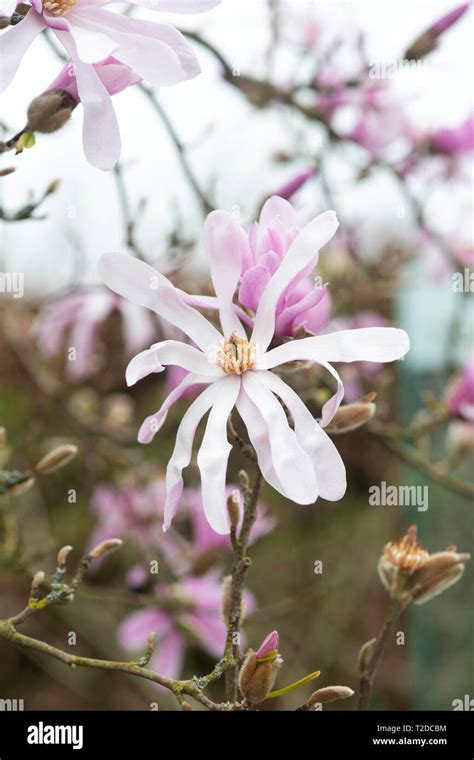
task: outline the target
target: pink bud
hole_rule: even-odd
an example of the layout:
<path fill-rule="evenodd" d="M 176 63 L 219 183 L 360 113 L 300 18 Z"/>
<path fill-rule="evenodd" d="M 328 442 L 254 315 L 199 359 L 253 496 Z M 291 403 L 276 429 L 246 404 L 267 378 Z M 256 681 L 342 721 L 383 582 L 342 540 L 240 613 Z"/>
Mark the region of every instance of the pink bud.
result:
<path fill-rule="evenodd" d="M 263 641 L 256 653 L 257 659 L 261 659 L 273 651 L 278 651 L 279 647 L 279 636 L 277 631 L 274 631 L 267 635 L 267 637 Z"/>

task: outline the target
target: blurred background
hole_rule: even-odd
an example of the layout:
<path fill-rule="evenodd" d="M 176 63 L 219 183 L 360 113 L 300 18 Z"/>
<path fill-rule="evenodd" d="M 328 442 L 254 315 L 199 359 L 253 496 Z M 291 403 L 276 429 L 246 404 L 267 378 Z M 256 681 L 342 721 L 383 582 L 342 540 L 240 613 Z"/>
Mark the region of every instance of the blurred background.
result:
<path fill-rule="evenodd" d="M 216 10 L 199 16 L 164 17 L 187 34 L 203 66 L 200 77 L 160 92 L 135 85 L 113 98 L 122 136 L 122 158 L 116 170 L 106 174 L 88 165 L 82 151 L 80 106 L 65 127 L 53 135 L 37 135 L 36 146 L 17 155 L 4 154 L 1 167 L 16 170 L 0 178 L 0 273 L 22 274 L 22 298 L 0 288 L 0 424 L 3 428 L 0 488 L 0 619 L 23 608 L 33 572 L 54 570 L 57 548 L 72 544 L 71 568 L 94 542 L 117 534 L 125 546 L 89 574 L 74 603 L 35 615 L 24 627 L 30 634 L 83 655 L 120 659 L 149 632 L 139 610 L 157 610 L 159 664 L 186 676 L 209 672 L 219 655 L 221 579 L 230 568 L 230 551 L 202 524 L 196 462 L 186 471 L 186 495 L 172 534 L 162 535 L 163 475 L 188 398 L 180 402 L 151 446 L 136 444 L 136 430 L 180 378 L 154 375 L 127 390 L 123 373 L 130 356 L 170 333 L 157 318 L 112 296 L 100 285 L 96 263 L 103 251 L 120 250 L 146 259 L 188 292 L 212 293 L 200 236 L 204 218 L 212 208 L 227 209 L 248 228 L 267 198 L 278 193 L 292 202 L 302 224 L 329 207 L 337 211 L 341 230 L 322 252 L 316 275 L 330 285 L 320 332 L 349 327 L 396 324 L 410 333 L 412 348 L 405 361 L 389 366 L 361 364 L 340 367 L 349 403 L 375 390 L 378 413 L 368 426 L 334 438 L 348 469 L 348 492 L 342 501 L 299 508 L 265 486 L 248 582 L 251 595 L 244 627 L 247 644 L 256 648 L 269 630 L 278 629 L 284 664 L 278 687 L 319 668 L 318 686 L 343 684 L 357 690 L 357 655 L 362 644 L 378 633 L 389 600 L 375 570 L 384 545 L 416 522 L 421 542 L 433 552 L 455 543 L 461 551 L 472 551 L 472 453 L 474 445 L 472 360 L 473 308 L 472 150 L 473 146 L 472 8 L 451 23 L 434 26 L 455 6 L 451 1 L 313 2 L 302 0 L 225 0 Z M 461 582 L 426 606 L 410 608 L 395 628 L 405 634 L 404 646 L 390 641 L 374 690 L 373 707 L 384 710 L 449 709 L 473 689 L 473 575 L 469 565 Z M 71 672 L 58 662 L 0 643 L 0 698 L 24 698 L 26 709 L 147 709 L 155 700 L 163 710 L 176 708 L 171 696 L 138 679 L 95 671 Z M 16 78 L 2 98 L 1 124 L 5 140 L 24 126 L 27 104 L 48 86 L 62 65 L 52 42 L 41 35 L 27 55 Z M 382 483 L 428 486 L 429 506 L 369 506 L 369 487 Z M 62 470 L 20 487 L 39 458 L 62 442 L 77 445 L 79 455 Z M 299 376 L 297 389 L 310 405 L 320 406 L 328 391 L 316 368 Z M 311 692 L 311 686 L 265 703 L 262 709 L 294 709 Z M 237 484 L 244 461 L 233 451 L 228 482 Z M 356 709 L 355 697 L 327 709 Z M 150 561 L 159 561 L 158 578 L 149 572 Z M 135 9 L 133 15 L 152 19 L 154 13 Z M 219 683 L 209 693 L 220 700 Z"/>

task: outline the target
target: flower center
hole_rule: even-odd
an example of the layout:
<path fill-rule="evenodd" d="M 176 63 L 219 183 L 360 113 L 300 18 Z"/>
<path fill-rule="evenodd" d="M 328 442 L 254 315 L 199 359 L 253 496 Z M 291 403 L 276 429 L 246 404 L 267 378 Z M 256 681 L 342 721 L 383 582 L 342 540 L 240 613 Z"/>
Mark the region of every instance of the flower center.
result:
<path fill-rule="evenodd" d="M 43 9 L 49 13 L 54 16 L 62 16 L 71 10 L 76 5 L 76 0 L 43 0 Z"/>
<path fill-rule="evenodd" d="M 256 348 L 255 344 L 239 337 L 236 333 L 232 333 L 229 338 L 224 341 L 222 347 L 218 352 L 216 358 L 216 365 L 228 374 L 239 375 L 248 370 L 254 367 L 256 356 Z"/>
<path fill-rule="evenodd" d="M 386 561 L 402 570 L 407 571 L 411 573 L 423 566 L 429 557 L 429 553 L 418 543 L 416 536 L 416 529 L 413 525 L 404 537 L 398 541 L 385 544 L 383 557 Z"/>

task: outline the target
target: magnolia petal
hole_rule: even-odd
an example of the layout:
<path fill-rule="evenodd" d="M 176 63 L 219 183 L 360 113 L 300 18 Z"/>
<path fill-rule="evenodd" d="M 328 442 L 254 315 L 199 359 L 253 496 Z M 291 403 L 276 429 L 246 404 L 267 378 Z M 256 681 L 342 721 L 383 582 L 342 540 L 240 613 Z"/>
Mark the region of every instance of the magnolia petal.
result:
<path fill-rule="evenodd" d="M 166 499 L 164 511 L 164 521 L 163 530 L 167 530 L 178 508 L 183 488 L 182 470 L 188 466 L 191 460 L 193 443 L 196 430 L 202 418 L 215 402 L 222 391 L 226 382 L 229 378 L 225 378 L 214 383 L 203 391 L 193 402 L 184 415 L 177 432 L 174 450 L 167 467 L 166 476 Z"/>
<path fill-rule="evenodd" d="M 193 308 L 183 302 L 179 292 L 166 277 L 149 265 L 129 255 L 117 253 L 110 253 L 102 256 L 99 262 L 99 271 L 103 280 L 113 291 L 137 304 L 154 311 L 173 325 L 181 329 L 202 350 L 208 352 L 212 347 L 217 350 L 223 339 L 214 326 L 202 315 Z"/>
<path fill-rule="evenodd" d="M 292 205 L 285 199 L 279 196 L 271 196 L 264 204 L 261 211 L 259 219 L 259 224 L 263 227 L 270 227 L 277 216 L 279 218 L 286 228 L 297 228 L 297 223 L 296 214 Z"/>
<path fill-rule="evenodd" d="M 150 665 L 156 672 L 165 677 L 175 679 L 180 676 L 185 649 L 185 644 L 184 637 L 174 628 L 170 626 L 165 636 L 160 639 L 156 645 L 154 653 L 150 661 Z"/>
<path fill-rule="evenodd" d="M 127 616 L 119 626 L 118 631 L 118 640 L 123 648 L 132 650 L 143 651 L 146 649 L 147 637 L 149 633 L 154 632 L 159 636 L 166 634 L 170 626 L 170 619 L 167 613 L 158 609 L 148 609 L 136 611 Z"/>
<path fill-rule="evenodd" d="M 269 282 L 263 293 L 255 316 L 252 340 L 262 352 L 266 349 L 274 335 L 277 305 L 280 297 L 290 282 L 312 262 L 316 260 L 319 249 L 329 241 L 337 230 L 338 222 L 335 213 L 331 211 L 327 211 L 317 217 L 302 229 L 289 248 L 278 269 Z"/>
<path fill-rule="evenodd" d="M 277 394 L 291 413 L 294 423 L 295 433 L 302 447 L 308 454 L 313 464 L 315 471 L 319 489 L 319 496 L 330 501 L 340 500 L 346 491 L 346 474 L 343 461 L 335 445 L 313 417 L 295 391 L 276 375 L 270 372 L 260 372 L 261 382 L 265 383 L 270 390 Z"/>
<path fill-rule="evenodd" d="M 127 367 L 126 376 L 128 385 L 132 385 L 152 372 L 161 372 L 164 366 L 171 365 L 178 366 L 190 372 L 217 378 L 225 376 L 225 373 L 214 364 L 210 362 L 209 357 L 191 345 L 174 340 L 167 340 L 154 345 L 149 349 L 136 356 Z"/>
<path fill-rule="evenodd" d="M 227 440 L 227 421 L 237 399 L 242 381 L 236 376 L 229 376 L 222 384 L 220 393 L 215 400 L 210 412 L 201 446 L 198 453 L 197 461 L 201 476 L 203 509 L 207 519 L 213 530 L 220 534 L 229 534 L 229 525 L 226 500 L 226 476 L 228 459 L 233 446 Z"/>
<path fill-rule="evenodd" d="M 151 443 L 156 433 L 160 430 L 166 419 L 169 410 L 174 403 L 181 398 L 188 388 L 194 385 L 213 383 L 214 379 L 211 377 L 205 377 L 190 373 L 173 389 L 164 401 L 158 412 L 146 418 L 140 428 L 138 435 L 138 441 L 143 444 Z"/>
<path fill-rule="evenodd" d="M 170 86 L 195 76 L 200 73 L 200 66 L 195 53 L 182 34 L 172 26 L 127 17 L 98 8 L 90 8 L 74 11 L 72 15 L 74 22 L 91 31 L 104 33 L 119 46 L 113 53 L 115 58 L 125 63 L 141 77 L 156 86 Z"/>
<path fill-rule="evenodd" d="M 243 229 L 227 212 L 217 210 L 212 212 L 207 216 L 204 227 L 204 242 L 210 265 L 211 277 L 217 297 L 220 319 L 224 335 L 228 336 L 235 331 L 240 337 L 246 338 L 245 332 L 238 318 L 232 301 L 240 277 L 242 262 L 243 252 L 248 246 L 248 240 Z"/>
<path fill-rule="evenodd" d="M 235 406 L 247 429 L 250 441 L 256 452 L 259 466 L 262 472 L 264 479 L 278 492 L 289 498 L 274 469 L 271 453 L 270 440 L 270 435 L 267 423 L 258 408 L 242 388 Z"/>
<path fill-rule="evenodd" d="M 270 439 L 271 455 L 274 469 L 288 497 L 293 501 L 300 504 L 312 504 L 318 496 L 318 488 L 314 470 L 311 460 L 298 441 L 295 432 L 290 428 L 283 408 L 275 396 L 259 378 L 260 372 L 250 371 L 243 374 L 243 389 L 258 408 L 266 421 L 270 431 Z"/>
<path fill-rule="evenodd" d="M 127 386 L 132 386 L 140 380 L 152 373 L 161 373 L 165 368 L 158 360 L 156 352 L 152 347 L 141 352 L 132 358 L 127 367 L 125 374 Z"/>
<path fill-rule="evenodd" d="M 14 77 L 24 55 L 37 35 L 44 29 L 46 25 L 41 16 L 32 8 L 22 21 L 1 34 L 0 39 L 0 92 L 2 92 L 10 83 Z"/>
<path fill-rule="evenodd" d="M 297 360 L 311 360 L 318 363 L 327 362 L 343 362 L 366 361 L 384 363 L 400 359 L 408 352 L 410 345 L 409 337 L 405 331 L 397 328 L 373 327 L 348 330 L 291 341 L 281 345 L 261 356 L 257 365 L 258 369 L 269 369 L 285 363 Z"/>
<path fill-rule="evenodd" d="M 208 309 L 213 311 L 218 310 L 218 302 L 216 297 L 197 294 L 197 295 L 185 293 L 185 292 L 178 289 L 179 292 L 184 302 L 191 306 L 204 309 Z M 253 327 L 253 319 L 238 305 L 234 303 L 233 307 L 241 323 L 245 324 L 251 328 Z"/>
<path fill-rule="evenodd" d="M 54 33 L 67 51 L 73 61 L 78 92 L 83 106 L 83 147 L 86 158 L 95 167 L 105 171 L 111 170 L 119 159 L 121 147 L 119 128 L 111 98 L 93 65 L 82 61 L 79 56 L 74 38 L 69 30 L 63 31 L 55 29 Z"/>

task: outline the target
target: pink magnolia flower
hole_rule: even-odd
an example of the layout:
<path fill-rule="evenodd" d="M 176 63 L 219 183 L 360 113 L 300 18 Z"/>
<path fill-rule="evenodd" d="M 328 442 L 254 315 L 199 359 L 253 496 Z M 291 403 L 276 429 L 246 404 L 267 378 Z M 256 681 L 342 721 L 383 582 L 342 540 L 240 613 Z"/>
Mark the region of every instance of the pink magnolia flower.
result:
<path fill-rule="evenodd" d="M 465 366 L 462 373 L 448 390 L 447 397 L 447 405 L 449 410 L 452 415 L 468 422 L 474 422 L 474 358 L 473 356 Z"/>
<path fill-rule="evenodd" d="M 160 480 L 153 480 L 146 488 L 130 487 L 116 487 L 107 483 L 101 483 L 93 491 L 91 503 L 92 511 L 97 519 L 97 525 L 89 541 L 90 548 L 107 539 L 114 537 L 131 540 L 144 550 L 158 547 L 164 537 L 157 518 L 163 511 L 165 496 L 164 482 Z"/>
<path fill-rule="evenodd" d="M 166 609 L 154 608 L 138 611 L 129 615 L 121 624 L 118 631 L 119 642 L 125 649 L 140 652 L 145 650 L 148 633 L 155 632 L 157 637 L 155 651 L 150 662 L 150 667 L 163 676 L 174 678 L 180 676 L 185 649 L 190 640 L 196 643 L 213 658 L 220 658 L 223 654 L 227 631 L 221 615 L 222 601 L 222 585 L 215 573 L 210 573 L 205 576 L 187 578 L 176 584 L 159 584 L 156 588 L 156 595 Z M 244 596 L 245 611 L 249 612 L 255 607 L 254 597 L 247 591 Z"/>
<path fill-rule="evenodd" d="M 128 357 L 148 344 L 156 333 L 156 323 L 149 313 L 129 302 L 112 294 L 108 291 L 100 289 L 89 289 L 65 297 L 50 303 L 41 311 L 35 327 L 39 349 L 44 355 L 51 357 L 59 353 L 68 333 L 70 346 L 75 348 L 75 361 L 66 362 L 66 372 L 69 378 L 75 381 L 81 380 L 93 372 L 95 349 L 101 324 L 114 310 L 118 310 L 122 319 L 122 329 L 125 348 Z"/>
<path fill-rule="evenodd" d="M 25 53 L 38 34 L 47 29 L 53 33 L 74 63 L 77 88 L 85 113 L 84 144 L 89 161 L 102 169 L 111 169 L 116 162 L 120 152 L 120 140 L 118 127 L 109 92 L 94 65 L 83 60 L 79 54 L 75 35 L 78 30 L 85 30 L 97 38 L 106 38 L 119 47 L 114 48 L 114 58 L 130 67 L 134 74 L 156 86 L 170 86 L 195 76 L 201 71 L 195 54 L 181 33 L 171 26 L 132 18 L 102 9 L 111 0 L 32 0 L 25 18 L 0 36 L 0 93 L 11 82 Z M 221 0 L 128 0 L 128 4 L 141 5 L 152 10 L 185 13 L 201 12 L 217 6 Z M 104 133 L 108 139 L 108 149 L 104 154 Z"/>
<path fill-rule="evenodd" d="M 461 154 L 474 148 L 474 112 L 460 126 L 453 128 L 443 128 L 432 134 L 430 140 L 431 149 L 436 152 L 451 156 L 456 156 Z"/>
<path fill-rule="evenodd" d="M 262 294 L 272 277 L 283 263 L 292 245 L 306 228 L 299 228 L 295 210 L 284 198 L 273 196 L 264 204 L 258 221 L 252 225 L 246 238 L 242 235 L 235 239 L 236 245 L 228 251 L 242 262 L 238 300 L 247 309 L 255 313 Z M 300 273 L 290 280 L 280 295 L 276 307 L 275 336 L 291 336 L 301 328 L 314 334 L 327 324 L 330 312 L 330 298 L 325 286 L 316 286 L 310 275 L 317 263 L 319 250 L 313 249 L 314 256 Z"/>
<path fill-rule="evenodd" d="M 171 340 L 156 344 L 133 359 L 127 368 L 126 377 L 129 386 L 153 372 L 162 372 L 167 365 L 183 366 L 190 373 L 167 398 L 157 412 L 146 419 L 139 430 L 139 442 L 149 443 L 163 424 L 170 408 L 190 385 L 205 385 L 204 390 L 190 405 L 178 428 L 174 450 L 167 467 L 164 530 L 169 527 L 179 505 L 183 488 L 183 470 L 191 461 L 194 436 L 201 419 L 210 412 L 197 460 L 200 472 L 204 512 L 213 529 L 220 534 L 229 532 L 225 494 L 227 464 L 231 448 L 227 438 L 227 419 L 235 406 L 246 427 L 264 477 L 280 493 L 298 504 L 312 504 L 319 496 L 329 500 L 340 500 L 346 489 L 345 467 L 336 448 L 323 429 L 332 419 L 344 396 L 343 383 L 330 362 L 376 361 L 387 362 L 403 357 L 409 349 L 409 339 L 404 331 L 392 328 L 366 328 L 293 340 L 271 349 L 270 345 L 275 333 L 278 304 L 291 283 L 313 265 L 318 250 L 330 240 L 339 225 L 333 211 L 323 213 L 303 228 L 289 246 L 283 259 L 268 280 L 260 295 L 250 336 L 246 332 L 232 299 L 242 272 L 242 259 L 248 250 L 248 240 L 239 224 L 226 212 L 214 211 L 207 217 L 204 233 L 221 325 L 222 333 L 194 307 L 189 304 L 167 278 L 150 266 L 130 256 L 114 253 L 104 255 L 100 262 L 100 274 L 111 289 L 137 304 L 152 309 L 187 334 L 195 346 Z M 323 406 L 321 425 L 315 420 L 293 389 L 271 370 L 284 364 L 298 360 L 313 361 L 325 368 L 337 382 L 337 393 Z M 293 418 L 293 428 L 289 424 L 282 402 Z"/>
<path fill-rule="evenodd" d="M 101 113 L 95 114 L 89 109 L 84 110 L 83 138 L 84 152 L 89 161 L 98 168 L 104 168 L 104 158 L 108 155 L 110 140 L 110 136 L 107 131 L 107 124 L 101 121 Z M 132 69 L 112 56 L 108 57 L 92 65 L 108 94 L 112 96 L 141 81 L 141 77 L 137 76 Z M 46 90 L 58 89 L 68 92 L 77 103 L 81 101 L 74 64 L 70 60 Z M 94 144 L 94 150 L 90 153 L 90 142 L 87 136 L 94 131 L 98 132 L 97 140 Z M 118 153 L 113 160 L 114 165 L 119 157 Z M 102 144 L 98 145 L 99 139 L 102 139 Z M 109 168 L 107 159 L 105 168 Z M 92 116 L 93 122 L 89 123 Z"/>

